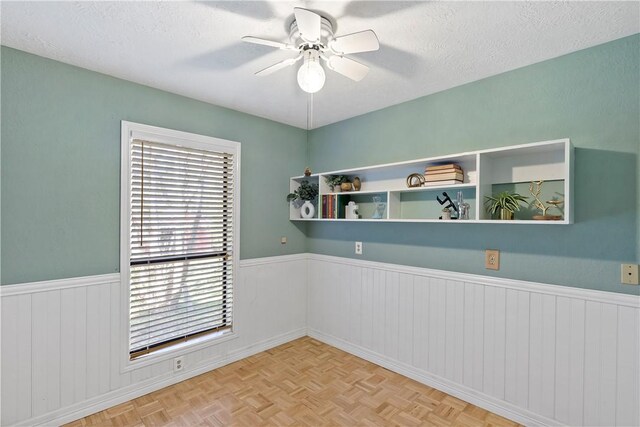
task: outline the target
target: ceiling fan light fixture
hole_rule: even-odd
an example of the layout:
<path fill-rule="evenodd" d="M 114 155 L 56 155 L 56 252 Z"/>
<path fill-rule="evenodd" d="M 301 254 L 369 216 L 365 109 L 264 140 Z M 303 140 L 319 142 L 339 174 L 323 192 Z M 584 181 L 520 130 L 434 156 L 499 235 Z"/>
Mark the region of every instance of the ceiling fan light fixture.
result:
<path fill-rule="evenodd" d="M 324 70 L 319 62 L 319 52 L 314 49 L 309 49 L 304 52 L 304 61 L 297 73 L 297 80 L 299 85 L 302 90 L 308 93 L 314 93 L 319 91 L 324 85 L 326 76 Z"/>
<path fill-rule="evenodd" d="M 374 30 L 366 30 L 334 38 L 332 23 L 326 18 L 313 11 L 297 7 L 294 10 L 294 18 L 289 27 L 289 44 L 247 35 L 241 39 L 249 43 L 264 45 L 285 50 L 293 50 L 299 53 L 297 57 L 284 60 L 263 69 L 254 74 L 261 76 L 265 76 L 295 63 L 304 58 L 303 63 L 296 74 L 299 87 L 305 92 L 313 94 L 323 88 L 325 81 L 325 71 L 320 63 L 320 59 L 326 62 L 329 69 L 354 81 L 360 81 L 368 74 L 369 67 L 344 55 L 355 53 L 374 51 L 379 49 L 379 42 Z"/>

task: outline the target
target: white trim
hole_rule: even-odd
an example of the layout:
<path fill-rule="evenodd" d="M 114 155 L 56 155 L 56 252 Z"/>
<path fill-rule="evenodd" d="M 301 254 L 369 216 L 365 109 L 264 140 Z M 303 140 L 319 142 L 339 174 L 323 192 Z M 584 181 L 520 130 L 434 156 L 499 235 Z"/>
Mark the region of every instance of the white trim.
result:
<path fill-rule="evenodd" d="M 83 287 L 92 286 L 115 283 L 120 281 L 120 273 L 107 274 L 69 278 L 32 282 L 0 286 L 0 297 L 6 297 L 18 295 L 29 294 L 79 287 Z"/>
<path fill-rule="evenodd" d="M 584 300 L 640 308 L 640 296 L 613 292 L 531 282 L 513 279 L 494 277 L 409 266 L 311 253 L 299 253 L 295 254 L 238 260 L 240 267 L 245 267 L 303 260 L 311 260 L 329 262 L 375 269 L 381 269 L 404 273 L 448 279 L 539 293 L 576 298 Z M 92 286 L 117 282 L 121 279 L 119 273 L 22 283 L 0 286 L 0 297 L 4 297 L 77 287 Z"/>
<path fill-rule="evenodd" d="M 94 286 L 118 282 L 121 280 L 120 273 L 111 273 L 107 274 L 75 277 L 13 284 L 0 286 L 0 297 L 28 294 L 79 287 Z M 247 259 L 241 259 L 237 262 L 240 267 L 248 267 L 252 266 L 304 260 L 308 260 L 310 254 L 304 253 L 284 255 Z"/>
<path fill-rule="evenodd" d="M 216 149 L 227 150 L 234 154 L 233 169 L 233 194 L 234 208 L 233 215 L 232 272 L 235 277 L 239 277 L 240 227 L 240 200 L 241 176 L 240 172 L 241 154 L 241 143 L 213 137 L 136 123 L 122 120 L 121 125 L 121 176 L 120 187 L 121 191 L 120 212 L 120 277 L 123 289 L 128 290 L 121 293 L 121 311 L 124 321 L 121 322 L 121 336 L 126 337 L 121 344 L 121 373 L 155 362 L 168 359 L 173 353 L 169 352 L 149 355 L 142 359 L 130 360 L 129 353 L 129 320 L 130 304 L 129 293 L 130 247 L 130 229 L 129 225 L 130 215 L 130 142 L 135 138 L 180 145 L 206 150 Z M 180 347 L 180 352 L 190 352 L 192 348 L 202 348 L 203 342 L 193 342 Z M 208 339 L 205 345 L 210 345 L 227 339 L 223 336 Z M 236 331 L 235 317 L 232 312 L 232 333 Z M 237 295 L 234 295 L 234 305 L 238 302 Z M 238 285 L 236 280 L 233 285 Z M 238 335 L 234 334 L 231 338 Z"/>
<path fill-rule="evenodd" d="M 16 425 L 47 425 L 61 425 L 112 407 L 127 401 L 188 379 L 275 347 L 305 336 L 307 331 L 304 327 L 236 350 L 222 357 L 212 359 L 189 370 L 176 374 L 171 373 L 109 392 L 103 395 L 36 417 L 22 421 Z"/>
<path fill-rule="evenodd" d="M 121 121 L 123 131 L 127 129 L 127 140 L 129 136 L 133 139 L 147 139 L 162 143 L 173 144 L 181 144 L 191 147 L 210 151 L 212 143 L 230 150 L 235 150 L 239 142 L 232 141 L 214 137 L 176 130 L 126 121 Z"/>
<path fill-rule="evenodd" d="M 391 218 L 374 219 L 370 218 L 349 219 L 343 218 L 290 218 L 290 221 L 305 221 L 316 222 L 320 221 L 329 222 L 356 222 L 361 223 L 366 222 L 385 223 L 423 223 L 446 224 L 456 224 L 460 225 L 467 224 L 497 224 L 520 225 L 564 225 L 571 224 L 567 221 L 562 220 L 552 221 L 522 220 L 480 220 L 472 219 L 460 221 L 450 220 L 428 219 L 413 219 Z M 370 193 L 382 193 L 386 191 L 372 192 Z M 397 190 L 391 190 L 390 193 L 397 192 Z"/>
<path fill-rule="evenodd" d="M 306 253 L 298 253 L 300 254 L 295 254 L 275 256 L 259 258 L 248 259 L 244 259 L 240 260 L 240 267 L 249 267 L 258 265 L 262 265 L 278 263 L 299 261 L 304 260 L 308 260 L 310 254 Z"/>
<path fill-rule="evenodd" d="M 129 364 L 121 369 L 121 373 L 129 372 L 167 360 L 179 355 L 186 355 L 208 347 L 216 346 L 225 342 L 239 338 L 237 332 L 227 331 L 219 335 L 207 336 L 185 342 L 172 345 L 153 353 L 148 357 L 144 356 L 134 360 Z"/>
<path fill-rule="evenodd" d="M 317 254 L 307 254 L 310 260 L 376 269 L 388 271 L 460 281 L 485 285 L 526 291 L 530 292 L 582 299 L 586 301 L 592 301 L 636 308 L 640 308 L 640 296 L 604 291 L 572 287 L 561 285 L 553 285 L 505 278 L 501 278 L 472 274 L 455 272 L 394 264 Z"/>
<path fill-rule="evenodd" d="M 492 397 L 451 381 L 420 370 L 382 355 L 313 329 L 307 329 L 307 335 L 313 338 L 383 367 L 458 398 L 516 422 L 529 426 L 559 426 L 563 424 L 552 419 L 533 413 L 501 400 Z"/>

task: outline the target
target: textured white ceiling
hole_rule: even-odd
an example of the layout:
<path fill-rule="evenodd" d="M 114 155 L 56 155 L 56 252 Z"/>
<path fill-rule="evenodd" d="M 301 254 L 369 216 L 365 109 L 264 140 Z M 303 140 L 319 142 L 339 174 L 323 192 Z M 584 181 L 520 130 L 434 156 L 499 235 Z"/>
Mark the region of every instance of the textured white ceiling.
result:
<path fill-rule="evenodd" d="M 399 2 L 333 1 L 329 2 L 239 1 L 204 2 L 2 2 L 1 6 L 2 44 L 39 55 L 186 96 L 303 128 L 307 127 L 307 96 L 296 84 L 296 66 L 265 77 L 255 77 L 254 72 L 290 56 L 295 53 L 240 42 L 241 36 L 248 35 L 286 41 L 295 5 L 317 11 L 333 21 L 336 36 L 370 28 L 377 32 L 381 45 L 380 51 L 351 56 L 372 67 L 370 73 L 358 83 L 328 70 L 325 88 L 314 95 L 312 128 L 318 127 L 486 77 L 640 32 L 640 2 Z"/>

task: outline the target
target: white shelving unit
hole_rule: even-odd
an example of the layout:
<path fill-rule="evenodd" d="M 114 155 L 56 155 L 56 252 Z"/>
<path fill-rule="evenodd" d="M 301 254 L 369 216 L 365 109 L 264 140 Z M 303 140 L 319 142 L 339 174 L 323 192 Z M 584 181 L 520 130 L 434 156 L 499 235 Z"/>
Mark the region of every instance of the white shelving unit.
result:
<path fill-rule="evenodd" d="M 316 214 L 314 218 L 304 219 L 300 217 L 300 210 L 292 202 L 290 206 L 290 220 L 301 221 L 360 221 L 395 222 L 484 223 L 527 224 L 552 225 L 573 223 L 573 148 L 569 139 L 554 140 L 472 152 L 350 169 L 294 177 L 290 178 L 290 191 L 294 191 L 303 179 L 319 185 L 319 196 L 315 202 Z M 550 208 L 549 213 L 555 215 L 562 214 L 562 220 L 546 221 L 531 219 L 532 213 L 540 213 L 525 209 L 516 213 L 516 219 L 511 221 L 493 220 L 484 208 L 485 197 L 504 190 L 516 191 L 532 201 L 528 187 L 531 182 L 544 180 L 542 201 L 552 198 L 564 200 L 559 213 L 557 208 Z M 406 177 L 413 173 L 424 174 L 425 166 L 456 163 L 464 170 L 464 181 L 459 184 L 407 188 Z M 442 208 L 436 200 L 436 196 L 441 196 L 445 191 L 455 202 L 458 191 L 462 191 L 466 202 L 471 205 L 470 220 L 438 220 Z M 339 211 L 339 218 L 322 218 L 322 195 L 334 195 L 339 207 L 352 200 L 360 206 L 361 219 L 344 219 L 344 213 Z M 350 178 L 359 177 L 362 183 L 361 191 L 335 192 L 324 182 L 328 175 L 344 175 Z M 378 195 L 388 204 L 383 219 L 370 219 L 373 207 L 372 197 Z"/>

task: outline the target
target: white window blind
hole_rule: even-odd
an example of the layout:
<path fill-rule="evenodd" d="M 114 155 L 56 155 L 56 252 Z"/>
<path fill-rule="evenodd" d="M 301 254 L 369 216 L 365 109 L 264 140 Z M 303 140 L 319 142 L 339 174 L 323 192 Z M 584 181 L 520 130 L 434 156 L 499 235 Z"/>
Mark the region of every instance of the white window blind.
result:
<path fill-rule="evenodd" d="M 234 204 L 233 153 L 210 151 L 137 139 L 133 139 L 130 148 L 130 345 L 130 356 L 134 358 L 173 343 L 231 327 L 233 302 L 233 218 Z"/>

